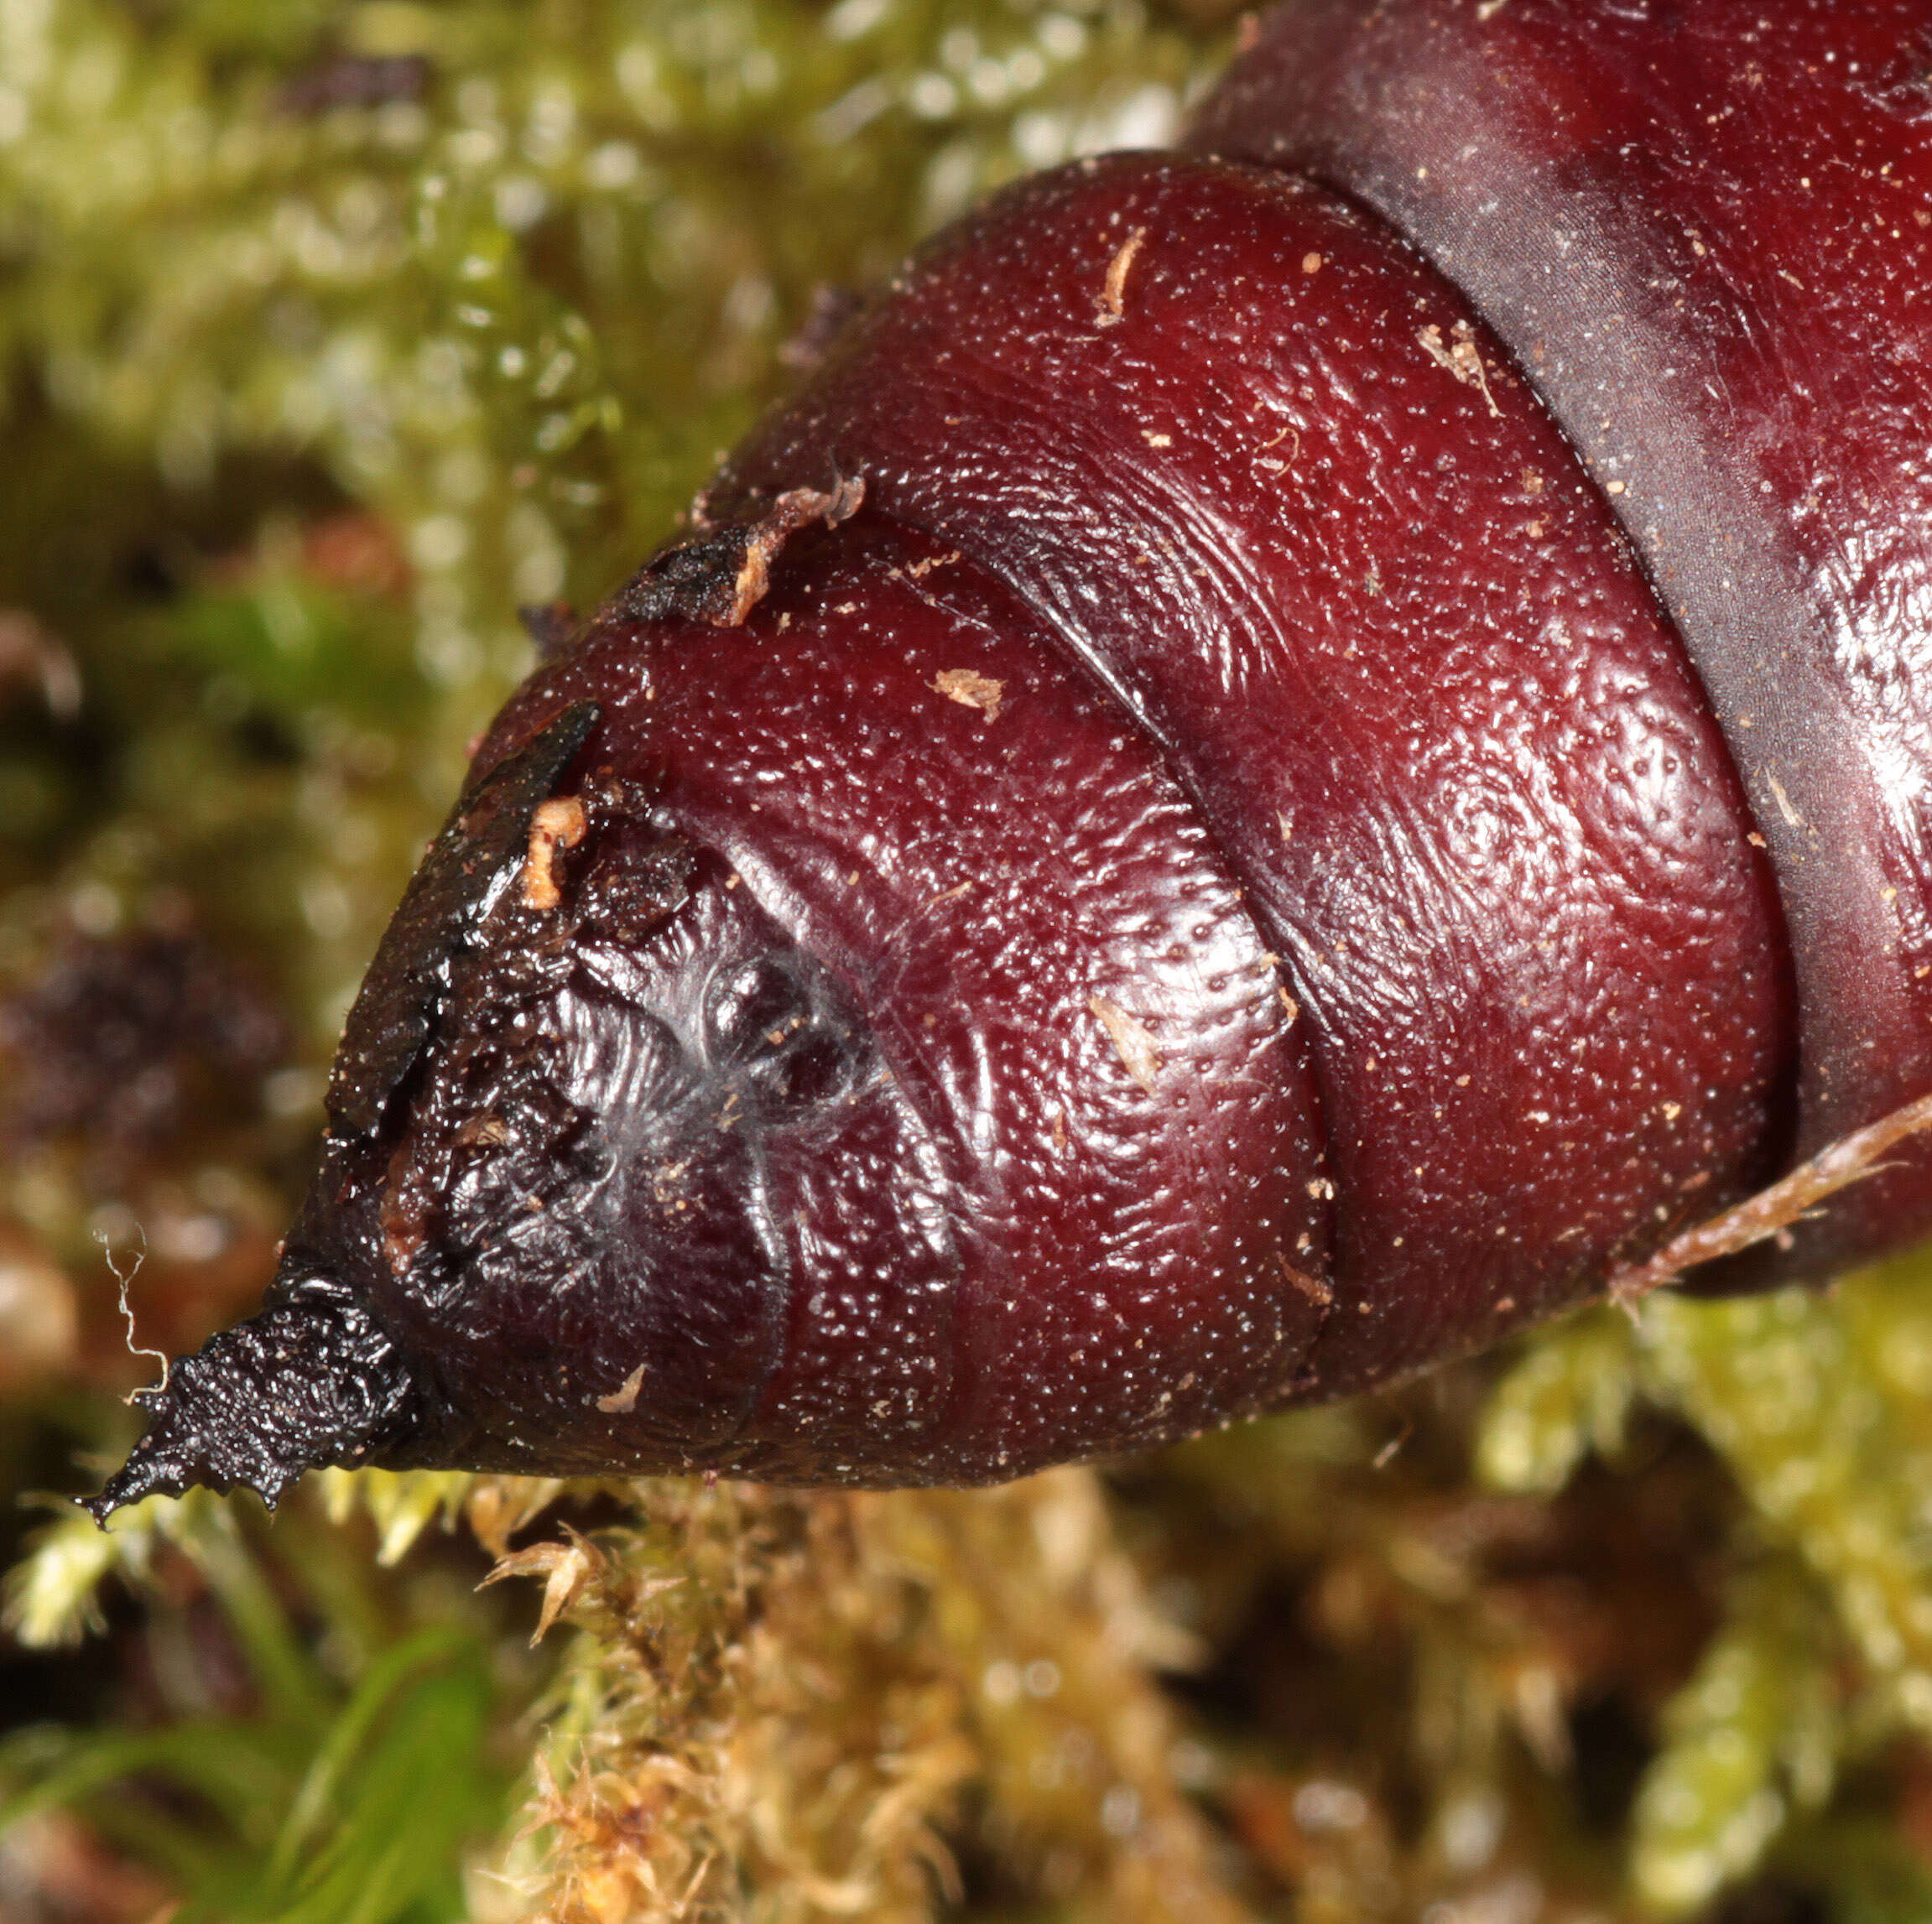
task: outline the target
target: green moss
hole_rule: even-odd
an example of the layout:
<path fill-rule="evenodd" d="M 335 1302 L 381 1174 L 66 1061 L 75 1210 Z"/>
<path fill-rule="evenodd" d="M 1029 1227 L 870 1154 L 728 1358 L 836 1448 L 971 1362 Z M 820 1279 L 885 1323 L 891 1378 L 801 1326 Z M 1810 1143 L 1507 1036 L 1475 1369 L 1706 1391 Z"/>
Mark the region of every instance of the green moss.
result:
<path fill-rule="evenodd" d="M 1662 1719 L 1664 1741 L 1635 1812 L 1632 1864 L 1635 1889 L 1655 1911 L 1677 1916 L 1694 1910 L 1726 1882 L 1775 1857 L 1789 1823 L 1824 1806 L 1840 1773 L 1888 1744 L 1923 1742 L 1932 1708 L 1932 1552 L 1925 1506 L 1932 1483 L 1932 1278 L 1922 1256 L 1857 1275 L 1826 1296 L 1803 1291 L 1711 1303 L 1668 1294 L 1651 1300 L 1635 1319 L 1597 1310 L 1543 1339 L 1502 1384 L 1485 1418 L 1479 1458 L 1492 1481 L 1519 1490 L 1555 1488 L 1591 1449 L 1616 1453 L 1639 1400 L 1695 1427 L 1718 1456 L 1746 1500 L 1734 1542 L 1738 1568 L 1719 1634 Z M 1857 1881 L 1848 1859 L 1842 1884 L 1847 1903 Z"/>
<path fill-rule="evenodd" d="M 153 1499 L 98 1532 L 86 1518 L 65 1519 L 44 1533 L 9 1587 L 8 1621 L 24 1643 L 42 1646 L 86 1628 L 102 1583 L 117 1578 L 145 1600 L 150 1671 L 144 1715 L 86 1730 L 37 1723 L 13 1729 L 0 1745 L 0 1833 L 32 1839 L 34 1823 L 56 1812 L 82 1814 L 102 1843 L 151 1864 L 183 1897 L 181 1916 L 230 1924 L 388 1924 L 466 1916 L 463 1856 L 503 1823 L 522 1755 L 503 1739 L 503 1701 L 527 1698 L 539 1672 L 505 1676 L 495 1613 L 473 1604 L 450 1572 L 424 1563 L 401 1582 L 380 1576 L 367 1531 L 330 1529 L 305 1502 L 266 1531 L 258 1506 L 223 1502 L 199 1493 L 179 1502 Z"/>

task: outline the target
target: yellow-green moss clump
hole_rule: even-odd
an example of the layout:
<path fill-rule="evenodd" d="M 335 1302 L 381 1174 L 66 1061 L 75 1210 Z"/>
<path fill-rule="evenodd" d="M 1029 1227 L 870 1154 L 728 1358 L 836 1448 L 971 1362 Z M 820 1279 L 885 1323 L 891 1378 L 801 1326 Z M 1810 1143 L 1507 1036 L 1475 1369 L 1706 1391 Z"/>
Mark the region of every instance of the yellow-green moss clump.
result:
<path fill-rule="evenodd" d="M 1072 1469 L 990 1494 L 803 1495 L 673 1484 L 568 1486 L 458 1477 L 316 1477 L 270 1523 L 253 1500 L 149 1502 L 101 1535 L 60 1505 L 8 1509 L 8 1644 L 0 1651 L 0 1913 L 66 1924 L 810 1918 L 1594 1924 L 1648 1917 L 1917 1922 L 1932 1908 L 1932 1287 L 1904 1265 L 1835 1293 L 1596 1314 L 1393 1396 L 1244 1428 L 1107 1474 Z M 81 1489 L 133 1429 L 119 1397 L 156 1366 L 128 1349 L 119 1277 L 143 1346 L 178 1351 L 247 1308 L 263 1285 L 313 1136 L 329 1043 L 387 909 L 457 777 L 464 743 L 527 663 L 518 604 L 599 600 L 668 530 L 716 455 L 787 377 L 780 354 L 823 289 L 877 282 L 909 242 L 1006 175 L 1106 145 L 1161 141 L 1232 37 L 1231 8 L 1138 0 L 0 0 L 0 327 L 8 459 L 0 470 L 0 1464 L 10 1495 Z"/>

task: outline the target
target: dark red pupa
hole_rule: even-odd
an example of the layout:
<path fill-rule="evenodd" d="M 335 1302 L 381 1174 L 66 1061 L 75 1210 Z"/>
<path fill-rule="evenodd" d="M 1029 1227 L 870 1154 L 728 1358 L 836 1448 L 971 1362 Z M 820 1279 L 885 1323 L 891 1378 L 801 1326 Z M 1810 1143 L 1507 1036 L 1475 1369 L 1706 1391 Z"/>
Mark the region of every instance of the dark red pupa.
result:
<path fill-rule="evenodd" d="M 976 1482 L 1141 1446 L 1424 1366 L 1571 1303 L 1788 1167 L 1932 1087 L 1932 3 L 1807 0 L 1302 0 L 1268 23 L 1173 154 L 1116 154 L 1024 182 L 930 246 L 707 491 L 695 536 L 661 554 L 516 694 L 385 941 L 344 1037 L 320 1171 L 263 1312 L 179 1365 L 97 1510 L 195 1481 L 276 1491 L 312 1463 L 429 1464 L 553 1473 L 701 1469 L 815 1483 Z M 1932 1160 L 1916 1144 L 1728 1275 L 1732 1285 L 1824 1274 L 1932 1227 Z"/>

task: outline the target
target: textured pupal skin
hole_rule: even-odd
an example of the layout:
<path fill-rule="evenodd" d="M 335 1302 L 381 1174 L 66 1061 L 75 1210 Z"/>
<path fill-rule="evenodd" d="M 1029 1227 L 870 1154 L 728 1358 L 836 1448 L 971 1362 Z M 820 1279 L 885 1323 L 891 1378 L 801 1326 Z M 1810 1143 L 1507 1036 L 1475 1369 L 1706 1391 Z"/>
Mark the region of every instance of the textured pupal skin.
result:
<path fill-rule="evenodd" d="M 1317 189 L 1258 169 L 1133 154 L 1028 181 L 928 253 L 817 383 L 733 461 L 725 486 L 758 494 L 830 470 L 865 474 L 872 502 L 956 541 L 1012 583 L 1162 751 L 1242 877 L 1311 1035 L 1334 1165 L 1336 1317 L 1324 1331 L 1317 1368 L 1325 1389 L 1351 1386 L 1463 1348 L 1574 1297 L 1586 1277 L 1760 1176 L 1789 1046 L 1769 877 L 1705 701 L 1596 491 L 1456 293 L 1391 237 Z M 1425 351 L 1424 329 L 1451 355 L 1461 329 L 1481 345 L 1482 382 L 1465 381 Z M 1111 266 L 1131 247 L 1117 319 L 1106 300 Z M 918 381 L 878 379 L 880 367 L 919 368 Z"/>
<path fill-rule="evenodd" d="M 586 695 L 606 705 L 578 764 L 582 778 L 643 779 L 651 823 L 700 851 L 690 897 L 643 942 L 572 935 L 570 978 L 535 1025 L 558 1042 L 546 1085 L 589 1117 L 580 1150 L 611 1170 L 531 1213 L 523 1251 L 462 1266 L 450 1300 L 410 1271 L 383 1277 L 375 1310 L 409 1347 L 437 1353 L 453 1399 L 530 1446 L 523 1464 L 718 1468 L 773 1478 L 971 1481 L 1200 1428 L 1226 1407 L 1264 1407 L 1306 1365 L 1324 1310 L 1275 1258 L 1320 1272 L 1322 1154 L 1305 1054 L 1233 875 L 1150 745 L 1056 651 L 1008 590 L 953 550 L 865 513 L 802 548 L 742 627 L 614 621 L 532 681 L 497 724 L 503 746 Z M 631 832 L 620 810 L 615 845 L 586 840 L 565 895 L 581 900 Z M 1117 1043 L 1096 1000 L 1145 1031 L 1145 1053 Z M 961 673 L 999 685 L 976 707 L 942 692 Z M 641 1366 L 633 1409 L 596 1407 Z M 424 1189 L 434 1209 L 453 1180 L 432 1164 Z M 536 1254 L 569 1225 L 575 1241 L 548 1265 Z"/>
<path fill-rule="evenodd" d="M 96 1507 L 197 1480 L 275 1490 L 305 1462 L 378 1462 L 562 1472 L 706 1469 L 805 1482 L 975 1482 L 1131 1448 L 1427 1365 L 1575 1300 L 1817 1147 L 1932 1087 L 1928 828 L 1928 148 L 1932 109 L 1916 69 L 1932 6 L 1304 3 L 1278 15 L 1204 110 L 1185 153 L 1111 156 L 1021 183 L 926 248 L 706 491 L 690 538 L 659 556 L 513 698 L 380 954 L 344 1039 L 320 1173 L 263 1314 L 177 1367 L 142 1445 Z M 1932 1166 L 1911 1152 L 1732 1282 L 1814 1275 L 1928 1225 Z"/>
<path fill-rule="evenodd" d="M 1516 1 L 1497 8 L 1426 0 L 1301 0 L 1278 13 L 1201 114 L 1189 145 L 1306 173 L 1369 205 L 1469 294 L 1581 455 L 1655 584 L 1709 694 L 1778 871 L 1802 1011 L 1798 1152 L 1806 1154 L 1932 1087 L 1932 177 L 1931 10 L 1920 0 Z M 1814 1221 L 1799 1225 L 1783 1274 L 1819 1277 L 1932 1228 L 1932 1150 L 1920 1141 Z"/>

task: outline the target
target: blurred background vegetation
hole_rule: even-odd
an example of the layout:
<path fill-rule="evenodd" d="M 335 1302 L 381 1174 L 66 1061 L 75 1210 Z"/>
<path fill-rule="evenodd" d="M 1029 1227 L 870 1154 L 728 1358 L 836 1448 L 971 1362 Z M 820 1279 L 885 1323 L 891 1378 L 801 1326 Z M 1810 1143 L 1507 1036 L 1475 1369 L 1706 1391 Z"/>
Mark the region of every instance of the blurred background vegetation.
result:
<path fill-rule="evenodd" d="M 597 601 L 664 536 L 721 450 L 782 385 L 830 291 L 877 283 L 907 246 L 1004 177 L 1091 150 L 1164 142 L 1233 41 L 1221 0 L 4 0 L 0 8 L 0 1468 L 6 1634 L 0 1648 L 0 1916 L 10 1924 L 975 1918 L 1544 1924 L 1718 1917 L 1731 1924 L 1890 1924 L 1932 1914 L 1932 1277 L 1910 1263 L 1813 1295 L 1597 1313 L 1398 1393 L 1249 1427 L 1107 1474 L 1066 1470 L 998 1492 L 877 1496 L 422 1476 L 313 1477 L 272 1521 L 253 1497 L 150 1501 L 99 1534 L 66 1503 L 133 1434 L 124 1394 L 254 1302 L 319 1126 L 321 1074 L 360 969 L 481 724 L 529 662 L 519 604 Z"/>

